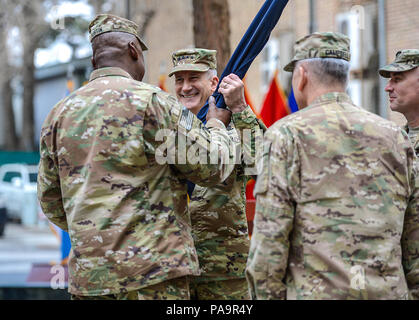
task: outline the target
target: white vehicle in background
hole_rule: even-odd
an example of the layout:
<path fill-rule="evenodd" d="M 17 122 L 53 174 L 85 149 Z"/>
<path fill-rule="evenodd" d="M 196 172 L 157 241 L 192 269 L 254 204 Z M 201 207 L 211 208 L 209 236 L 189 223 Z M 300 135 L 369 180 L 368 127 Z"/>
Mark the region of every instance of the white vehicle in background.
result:
<path fill-rule="evenodd" d="M 38 221 L 39 207 L 37 197 L 37 176 L 38 168 L 36 165 L 16 164 L 5 164 L 0 167 L 0 193 L 5 202 L 8 218 L 20 220 L 23 225 L 36 225 Z"/>

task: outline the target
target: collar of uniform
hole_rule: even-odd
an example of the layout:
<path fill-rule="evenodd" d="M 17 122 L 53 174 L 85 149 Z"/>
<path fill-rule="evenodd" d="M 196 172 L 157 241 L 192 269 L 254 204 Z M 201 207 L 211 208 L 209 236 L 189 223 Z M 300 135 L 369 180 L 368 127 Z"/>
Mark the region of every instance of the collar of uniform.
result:
<path fill-rule="evenodd" d="M 352 101 L 350 97 L 346 93 L 342 92 L 331 92 L 321 95 L 320 97 L 316 98 L 312 105 L 327 102 L 347 102 L 352 103 Z"/>
<path fill-rule="evenodd" d="M 107 67 L 103 68 L 97 69 L 91 73 L 89 81 L 93 81 L 94 80 L 101 77 L 112 76 L 120 76 L 128 78 L 132 78 L 130 74 L 122 69 L 118 67 Z"/>

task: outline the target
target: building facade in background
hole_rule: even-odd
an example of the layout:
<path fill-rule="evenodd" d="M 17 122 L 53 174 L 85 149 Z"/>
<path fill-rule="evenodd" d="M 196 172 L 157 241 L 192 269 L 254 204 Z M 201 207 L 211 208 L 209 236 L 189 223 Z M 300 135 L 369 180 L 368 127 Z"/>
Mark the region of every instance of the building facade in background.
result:
<path fill-rule="evenodd" d="M 287 6 L 265 49 L 253 63 L 246 77 L 246 83 L 255 107 L 259 109 L 276 68 L 279 70 L 278 80 L 286 93 L 290 91 L 290 75 L 282 70 L 283 66 L 289 62 L 293 55 L 293 45 L 295 41 L 311 31 L 335 31 L 345 33 L 351 37 L 352 45 L 351 79 L 349 86 L 349 92 L 355 103 L 401 124 L 406 120 L 400 114 L 391 112 L 387 106 L 387 99 L 380 100 L 380 80 L 378 73 L 380 62 L 380 54 L 384 55 L 381 59 L 387 63 L 393 60 L 396 52 L 404 48 L 419 48 L 419 35 L 416 30 L 419 23 L 419 4 L 417 0 L 380 1 L 379 0 L 292 0 Z M 150 49 L 145 55 L 147 67 L 145 80 L 156 85 L 161 74 L 169 71 L 171 67 L 170 53 L 178 49 L 193 46 L 193 33 L 192 0 L 155 0 L 157 11 L 145 32 L 145 39 Z M 236 47 L 255 15 L 263 4 L 263 0 L 229 0 L 231 37 L 230 38 L 232 51 Z M 165 81 L 169 91 L 173 93 L 173 80 L 169 78 Z M 385 36 L 384 50 L 380 50 L 380 36 Z M 380 22 L 380 9 L 383 4 L 385 13 Z"/>
<path fill-rule="evenodd" d="M 388 107 L 387 96 L 384 92 L 385 79 L 380 79 L 377 68 L 392 61 L 399 50 L 409 48 L 419 48 L 419 34 L 416 29 L 419 24 L 419 0 L 290 0 L 266 47 L 254 61 L 247 74 L 245 82 L 255 109 L 259 110 L 276 69 L 279 69 L 278 80 L 287 95 L 290 89 L 291 75 L 281 69 L 292 59 L 294 41 L 313 31 L 335 31 L 344 33 L 350 36 L 352 43 L 351 77 L 348 91 L 355 103 L 371 111 L 403 125 L 405 120 L 402 114 L 391 112 Z M 149 48 L 145 53 L 146 72 L 144 81 L 158 86 L 161 75 L 167 75 L 171 67 L 171 53 L 182 48 L 194 47 L 193 32 L 193 11 L 192 0 L 108 0 L 102 2 L 106 5 L 95 9 L 104 12 L 108 12 L 134 19 L 142 28 L 143 36 Z M 35 106 L 35 130 L 37 130 L 44 117 L 62 96 L 67 78 L 68 64 L 40 68 L 36 73 Z M 263 4 L 265 0 L 228 0 L 230 16 L 230 41 L 233 52 L 253 19 Z M 22 132 L 21 119 L 22 91 L 17 81 L 14 85 L 14 109 L 18 134 Z M 174 93 L 174 80 L 168 77 L 165 84 L 169 92 Z M 89 59 L 83 62 L 83 76 L 86 70 L 90 70 Z M 4 116 L 0 107 L 0 126 L 4 127 Z M 0 147 L 4 145 L 4 136 L 7 132 L 0 133 Z M 224 70 L 218 70 L 219 74 Z"/>

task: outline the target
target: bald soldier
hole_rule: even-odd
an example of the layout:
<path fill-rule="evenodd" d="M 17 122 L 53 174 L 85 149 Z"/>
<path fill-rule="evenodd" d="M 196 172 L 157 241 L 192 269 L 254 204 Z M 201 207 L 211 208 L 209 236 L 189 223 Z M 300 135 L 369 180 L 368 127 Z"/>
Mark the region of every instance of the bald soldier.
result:
<path fill-rule="evenodd" d="M 244 272 L 249 249 L 249 240 L 246 215 L 246 206 L 245 189 L 247 181 L 250 176 L 246 175 L 244 159 L 241 159 L 227 180 L 215 186 L 206 186 L 199 183 L 194 187 L 190 198 L 189 207 L 192 224 L 192 231 L 202 274 L 191 278 L 191 297 L 198 300 L 248 299 L 248 289 Z M 215 91 L 219 82 L 216 67 L 216 51 L 199 48 L 177 50 L 172 54 L 173 68 L 169 75 L 175 77 L 175 90 L 179 101 L 195 114 L 199 113 L 206 101 Z M 227 106 L 232 112 L 232 120 L 226 129 L 233 140 L 239 142 L 245 130 L 255 139 L 261 138 L 266 127 L 255 115 L 246 102 L 244 96 L 244 84 L 236 74 L 230 74 L 221 81 L 219 91 L 223 96 Z M 243 150 L 250 155 L 255 153 L 255 140 L 242 144 Z"/>
<path fill-rule="evenodd" d="M 262 173 L 258 176 L 255 191 L 257 200 L 254 228 L 246 273 L 252 297 L 256 299 L 419 299 L 419 199 L 418 178 L 414 165 L 414 152 L 404 131 L 396 125 L 355 105 L 345 92 L 347 86 L 350 56 L 349 37 L 336 33 L 313 33 L 296 42 L 294 58 L 284 69 L 292 73 L 292 84 L 300 111 L 278 121 L 265 134 L 263 159 L 261 159 Z"/>
<path fill-rule="evenodd" d="M 42 128 L 40 146 L 41 157 L 38 180 L 38 196 L 44 212 L 50 221 L 69 232 L 72 248 L 69 263 L 69 291 L 74 299 L 189 299 L 189 276 L 199 274 L 198 259 L 191 233 L 190 219 L 187 209 L 186 179 L 206 186 L 217 185 L 228 177 L 234 168 L 226 161 L 231 142 L 225 126 L 230 122 L 230 111 L 216 109 L 213 102 L 208 113 L 206 127 L 173 97 L 158 88 L 142 82 L 144 71 L 143 50 L 148 49 L 139 36 L 138 26 L 131 21 L 112 15 L 99 15 L 91 22 L 89 29 L 93 52 L 93 70 L 88 84 L 58 103 L 49 114 Z M 177 155 L 187 150 L 193 143 L 206 152 L 206 164 L 186 162 L 162 163 L 162 154 L 157 158 L 157 150 L 163 142 L 156 138 L 163 130 L 173 132 L 175 137 L 184 137 L 186 150 L 175 149 Z M 210 140 L 216 148 L 213 155 L 208 150 Z"/>
<path fill-rule="evenodd" d="M 406 117 L 407 121 L 405 128 L 414 147 L 416 154 L 419 155 L 419 49 L 407 49 L 398 52 L 394 61 L 390 64 L 383 67 L 379 70 L 380 75 L 385 78 L 390 78 L 385 90 L 389 94 L 390 108 L 394 111 L 401 113 Z"/>

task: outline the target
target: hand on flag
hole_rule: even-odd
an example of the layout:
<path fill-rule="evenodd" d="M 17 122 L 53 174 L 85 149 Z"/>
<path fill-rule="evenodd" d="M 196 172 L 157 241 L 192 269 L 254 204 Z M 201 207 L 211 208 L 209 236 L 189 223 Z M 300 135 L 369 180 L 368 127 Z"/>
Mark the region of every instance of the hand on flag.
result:
<path fill-rule="evenodd" d="M 225 77 L 224 77 L 220 84 L 218 91 L 223 95 L 225 103 L 228 106 L 232 113 L 236 113 L 241 112 L 245 109 L 247 105 L 244 92 L 244 84 L 242 80 L 235 74 L 232 73 Z"/>

